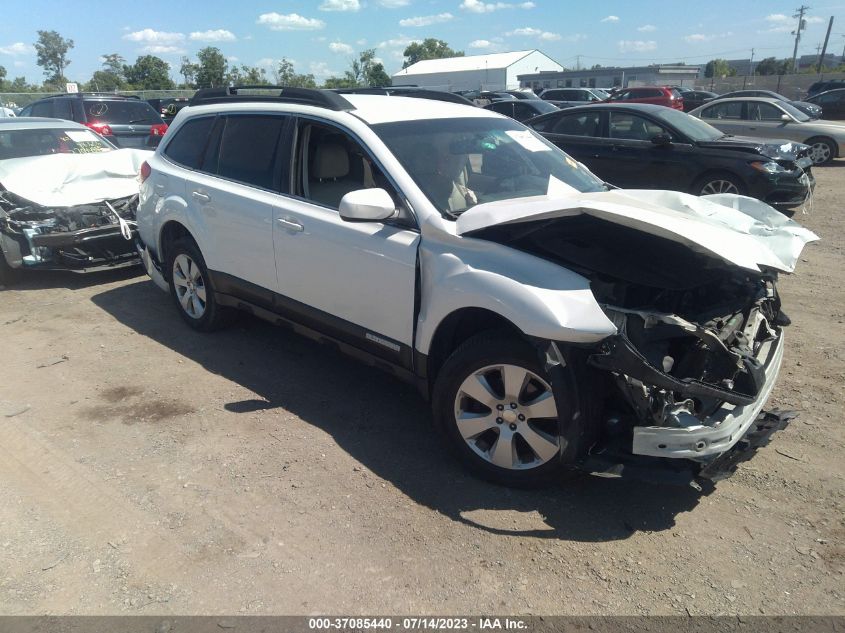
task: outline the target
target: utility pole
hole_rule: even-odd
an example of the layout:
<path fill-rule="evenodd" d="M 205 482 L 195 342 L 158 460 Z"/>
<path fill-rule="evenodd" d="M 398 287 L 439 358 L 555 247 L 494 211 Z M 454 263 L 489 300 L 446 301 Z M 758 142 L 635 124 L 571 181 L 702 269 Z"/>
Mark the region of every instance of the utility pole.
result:
<path fill-rule="evenodd" d="M 576 70 L 580 70 L 580 58 L 583 56 L 581 55 L 576 55 Z"/>
<path fill-rule="evenodd" d="M 753 62 L 754 54 L 754 50 L 752 47 L 751 51 L 751 55 L 749 63 L 749 67 L 748 72 L 745 77 L 743 83 L 743 90 L 746 86 L 747 78 L 749 74 L 752 76 L 752 86 L 753 84 L 754 71 Z"/>
<path fill-rule="evenodd" d="M 795 10 L 798 12 L 791 17 L 798 19 L 798 25 L 795 31 L 791 32 L 795 36 L 795 40 L 792 61 L 792 67 L 793 73 L 797 73 L 797 52 L 802 30 L 806 27 L 806 23 L 804 19 L 804 14 L 811 8 L 803 5 Z"/>
<path fill-rule="evenodd" d="M 817 73 L 821 74 L 823 64 L 825 57 L 833 23 L 835 17 L 831 16 L 829 20 L 828 28 L 825 37 L 823 46 L 818 58 L 817 67 Z"/>

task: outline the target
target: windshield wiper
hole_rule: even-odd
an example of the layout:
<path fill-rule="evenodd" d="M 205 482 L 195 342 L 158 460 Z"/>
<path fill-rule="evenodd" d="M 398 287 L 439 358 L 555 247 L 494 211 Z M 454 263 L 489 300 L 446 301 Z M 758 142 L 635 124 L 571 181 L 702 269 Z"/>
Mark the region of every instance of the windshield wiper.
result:
<path fill-rule="evenodd" d="M 128 123 L 130 125 L 135 123 L 148 122 L 151 120 L 145 117 L 143 118 L 130 120 Z"/>

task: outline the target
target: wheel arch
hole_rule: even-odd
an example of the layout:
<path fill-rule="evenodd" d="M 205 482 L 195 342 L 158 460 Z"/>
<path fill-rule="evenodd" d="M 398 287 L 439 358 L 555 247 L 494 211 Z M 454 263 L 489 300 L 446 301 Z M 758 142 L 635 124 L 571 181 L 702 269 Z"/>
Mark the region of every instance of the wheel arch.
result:
<path fill-rule="evenodd" d="M 477 307 L 463 307 L 450 313 L 440 322 L 435 331 L 429 348 L 426 363 L 426 376 L 430 392 L 440 370 L 447 359 L 463 342 L 482 332 L 498 331 L 507 332 L 518 338 L 527 339 L 526 335 L 512 321 L 489 309 Z"/>
<path fill-rule="evenodd" d="M 158 253 L 159 259 L 163 264 L 166 262 L 168 249 L 178 240 L 184 238 L 190 239 L 195 244 L 197 244 L 196 240 L 192 233 L 184 224 L 177 220 L 168 220 L 162 227 L 159 233 L 158 244 Z M 169 282 L 169 271 L 163 270 L 165 277 Z M 167 267 L 163 265 L 163 269 Z"/>

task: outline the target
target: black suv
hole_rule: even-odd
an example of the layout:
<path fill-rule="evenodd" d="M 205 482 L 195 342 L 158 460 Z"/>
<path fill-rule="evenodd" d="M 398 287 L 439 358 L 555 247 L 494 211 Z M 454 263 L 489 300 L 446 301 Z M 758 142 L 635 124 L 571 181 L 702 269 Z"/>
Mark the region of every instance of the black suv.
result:
<path fill-rule="evenodd" d="M 80 123 L 92 129 L 119 147 L 148 148 L 155 148 L 168 128 L 162 118 L 150 104 L 137 98 L 108 94 L 86 93 L 78 93 L 46 97 L 23 108 L 19 116 L 25 117 L 29 116 L 65 119 Z"/>

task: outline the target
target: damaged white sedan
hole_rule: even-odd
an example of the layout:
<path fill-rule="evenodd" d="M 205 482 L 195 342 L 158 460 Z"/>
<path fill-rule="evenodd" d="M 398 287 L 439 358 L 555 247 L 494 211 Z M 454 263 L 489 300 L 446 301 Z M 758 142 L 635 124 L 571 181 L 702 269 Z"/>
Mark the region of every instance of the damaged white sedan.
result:
<path fill-rule="evenodd" d="M 414 383 L 432 400 L 435 421 L 459 457 L 477 473 L 504 483 L 527 483 L 555 476 L 568 469 L 687 482 L 724 477 L 787 420 L 762 410 L 777 378 L 784 350 L 783 330 L 789 323 L 777 291 L 777 275 L 793 271 L 803 246 L 817 236 L 758 200 L 727 194 L 699 198 L 675 192 L 612 190 L 571 157 L 515 121 L 476 108 L 407 98 L 289 89 L 256 99 L 231 88 L 201 91 L 142 170 L 137 247 L 150 275 L 172 298 L 180 315 L 192 328 L 208 331 L 225 324 L 234 309 L 245 310 L 337 347 Z"/>
<path fill-rule="evenodd" d="M 57 119 L 17 118 L 0 121 L 0 285 L 8 283 L 19 269 L 65 269 L 87 271 L 138 264 L 138 258 L 131 240 L 138 198 L 138 168 L 152 152 L 132 149 L 117 149 L 102 137 L 82 125 Z"/>

